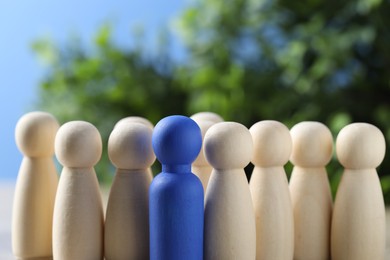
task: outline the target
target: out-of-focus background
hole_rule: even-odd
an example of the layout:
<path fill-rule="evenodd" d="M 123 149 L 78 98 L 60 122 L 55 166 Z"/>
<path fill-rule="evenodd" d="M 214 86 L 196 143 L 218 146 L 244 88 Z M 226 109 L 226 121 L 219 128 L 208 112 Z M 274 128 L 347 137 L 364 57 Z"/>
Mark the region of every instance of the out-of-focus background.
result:
<path fill-rule="evenodd" d="M 103 36 L 110 27 L 110 40 L 117 46 L 126 50 L 134 49 L 140 45 L 152 54 L 158 52 L 159 35 L 163 30 L 171 42 L 170 51 L 174 60 L 178 61 L 184 58 L 184 46 L 178 35 L 173 32 L 175 18 L 179 17 L 187 4 L 185 1 L 173 0 L 168 2 L 147 0 L 139 1 L 126 1 L 122 0 L 110 1 L 89 0 L 81 1 L 70 0 L 64 1 L 35 0 L 37 1 L 6 0 L 0 2 L 0 109 L 1 117 L 0 136 L 0 260 L 14 259 L 11 252 L 11 213 L 14 188 L 17 175 L 22 157 L 15 144 L 14 137 L 14 131 L 17 121 L 24 113 L 35 110 L 45 110 L 51 112 L 57 116 L 62 124 L 65 120 L 57 111 L 80 109 L 80 104 L 75 103 L 71 104 L 64 98 L 53 98 L 52 102 L 60 102 L 54 110 L 44 106 L 43 96 L 52 94 L 44 94 L 43 83 L 48 76 L 53 75 L 51 70 L 56 66 L 53 62 L 61 61 L 54 51 L 62 49 L 62 54 L 74 60 L 74 50 L 94 55 L 98 53 L 98 38 Z M 77 113 L 70 119 L 90 119 L 81 113 Z M 73 95 L 70 88 L 65 91 L 66 95 Z M 90 105 L 82 105 L 82 111 Z M 71 88 L 75 87 L 82 91 L 78 86 L 72 84 Z M 106 185 L 112 184 L 106 179 Z M 88 73 L 81 72 L 88 78 Z M 112 116 L 117 117 L 115 111 Z M 128 110 L 129 114 L 135 113 Z"/>
<path fill-rule="evenodd" d="M 386 0 L 306 0 L 300 1 L 278 0 L 251 0 L 135 1 L 56 1 L 40 0 L 31 2 L 16 0 L 0 2 L 0 109 L 2 116 L 0 131 L 0 208 L 0 258 L 5 260 L 10 248 L 9 233 L 13 188 L 22 156 L 15 147 L 14 128 L 18 118 L 28 111 L 43 110 L 53 113 L 61 123 L 71 120 L 86 120 L 96 125 L 102 135 L 105 144 L 116 121 L 130 115 L 143 116 L 155 123 L 164 116 L 175 114 L 190 115 L 199 111 L 214 111 L 228 120 L 240 122 L 249 127 L 257 121 L 268 119 L 278 120 L 290 127 L 301 121 L 313 120 L 325 123 L 331 130 L 335 138 L 340 129 L 351 122 L 370 122 L 382 130 L 390 148 L 390 2 Z M 390 152 L 378 169 L 386 202 L 390 205 Z M 101 162 L 97 166 L 98 177 L 103 185 L 111 185 L 113 169 L 108 160 L 105 149 Z M 332 193 L 336 192 L 342 169 L 335 157 L 328 167 Z M 290 164 L 285 167 L 289 175 L 292 169 Z"/>

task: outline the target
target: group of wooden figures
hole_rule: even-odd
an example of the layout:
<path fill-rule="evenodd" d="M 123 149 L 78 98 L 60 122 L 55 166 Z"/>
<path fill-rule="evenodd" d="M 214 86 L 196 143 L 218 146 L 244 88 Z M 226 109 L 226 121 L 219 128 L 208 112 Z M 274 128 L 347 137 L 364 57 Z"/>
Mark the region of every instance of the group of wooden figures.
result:
<path fill-rule="evenodd" d="M 17 181 L 14 199 L 12 230 L 13 253 L 17 259 L 94 260 L 140 260 L 144 259 L 163 260 L 188 260 L 192 259 L 221 260 L 383 260 L 385 256 L 385 209 L 382 191 L 376 169 L 385 157 L 385 139 L 378 127 L 365 123 L 355 123 L 345 126 L 338 134 L 336 144 L 337 159 L 345 169 L 333 204 L 326 168 L 333 155 L 333 137 L 328 128 L 320 122 L 300 122 L 290 129 L 278 121 L 267 120 L 256 123 L 249 129 L 237 122 L 225 122 L 219 115 L 209 112 L 196 113 L 191 118 L 177 115 L 164 118 L 154 127 L 146 118 L 130 117 L 120 120 L 114 127 L 108 140 L 108 155 L 116 171 L 109 195 L 105 215 L 98 182 L 94 168 L 102 155 L 102 139 L 96 127 L 86 121 L 72 121 L 60 126 L 53 116 L 45 112 L 29 112 L 18 121 L 15 134 L 17 146 L 24 155 Z M 151 167 L 157 157 L 162 166 L 162 172 L 153 177 Z M 251 161 L 255 167 L 248 185 L 244 169 Z M 289 183 L 283 166 L 290 160 L 294 166 Z M 53 159 L 54 154 L 63 168 L 59 179 Z"/>

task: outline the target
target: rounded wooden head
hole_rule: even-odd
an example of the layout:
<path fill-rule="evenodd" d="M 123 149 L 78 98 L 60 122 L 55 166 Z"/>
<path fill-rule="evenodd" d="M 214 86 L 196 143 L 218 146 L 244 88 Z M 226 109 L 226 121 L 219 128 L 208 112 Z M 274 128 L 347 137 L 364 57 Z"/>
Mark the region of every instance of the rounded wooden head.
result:
<path fill-rule="evenodd" d="M 209 165 L 204 155 L 204 142 L 202 145 L 201 151 L 200 151 L 198 156 L 194 162 L 193 161 L 193 166 L 205 166 Z M 205 135 L 208 130 L 211 126 L 215 124 L 214 122 L 210 121 L 199 121 L 197 123 L 200 128 L 202 136 L 202 140 L 204 140 Z"/>
<path fill-rule="evenodd" d="M 292 143 L 290 133 L 288 128 L 283 124 L 277 121 L 265 120 L 267 121 L 261 121 L 255 124 L 250 128 L 250 132 L 252 136 L 254 146 L 254 150 L 252 159 L 252 163 L 256 166 L 267 167 L 277 166 L 281 166 L 285 165 L 288 161 L 290 157 L 292 148 Z"/>
<path fill-rule="evenodd" d="M 59 127 L 58 123 L 54 116 L 46 112 L 37 111 L 28 113 L 21 117 L 17 123 L 15 131 L 15 135 L 16 143 L 19 149 L 25 156 L 32 157 L 48 157 L 53 156 L 54 152 L 54 142 L 55 136 Z"/>
<path fill-rule="evenodd" d="M 339 133 L 336 142 L 336 153 L 339 161 L 346 169 L 366 169 L 378 167 L 383 160 L 385 155 L 385 139 L 383 134 L 376 126 L 366 123 L 355 123 L 345 126 Z"/>
<path fill-rule="evenodd" d="M 291 136 L 292 140 L 292 151 L 291 155 L 290 160 L 294 165 L 304 167 L 323 167 L 328 164 L 331 159 L 333 150 L 333 138 L 331 133 L 329 129 L 323 124 L 319 122 L 302 122 L 295 125 L 290 131 Z"/>
<path fill-rule="evenodd" d="M 215 113 L 211 112 L 199 112 L 191 116 L 191 120 L 192 118 L 195 122 L 206 121 L 210 121 L 214 123 L 219 123 L 224 121 L 222 117 L 219 115 Z"/>
<path fill-rule="evenodd" d="M 196 122 L 187 117 L 178 115 L 169 116 L 162 119 L 158 122 L 153 132 L 152 141 L 153 148 L 157 158 L 164 165 L 187 165 L 192 163 L 198 155 L 202 145 L 202 138 L 200 129 Z"/>
<path fill-rule="evenodd" d="M 55 140 L 55 151 L 57 158 L 62 165 L 66 167 L 79 168 L 85 168 L 92 167 L 100 160 L 102 152 L 102 142 L 100 134 L 96 127 L 90 123 L 83 121 L 71 121 L 61 126 L 57 133 Z"/>
<path fill-rule="evenodd" d="M 120 120 L 115 124 L 114 128 L 123 123 L 140 123 L 152 129 L 154 128 L 154 125 L 147 119 L 142 117 L 136 116 L 129 116 L 131 117 L 127 117 L 123 118 Z"/>
<path fill-rule="evenodd" d="M 155 157 L 152 146 L 152 129 L 151 127 L 141 123 L 136 123 L 122 122 L 121 124 L 117 125 L 111 133 L 108 142 L 108 155 L 112 163 L 119 169 L 145 169 L 150 167 L 155 160 Z"/>
<path fill-rule="evenodd" d="M 222 170 L 227 169 L 235 169 L 244 168 L 250 161 L 252 157 L 253 147 L 252 137 L 248 129 L 244 125 L 234 122 L 221 122 L 210 127 L 205 136 L 204 141 L 204 152 L 207 160 L 213 168 Z"/>

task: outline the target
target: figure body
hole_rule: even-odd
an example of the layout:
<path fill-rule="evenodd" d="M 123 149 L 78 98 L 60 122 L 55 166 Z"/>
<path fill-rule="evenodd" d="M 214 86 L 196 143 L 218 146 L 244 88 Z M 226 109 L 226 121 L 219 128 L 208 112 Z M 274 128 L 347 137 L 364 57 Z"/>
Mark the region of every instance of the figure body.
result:
<path fill-rule="evenodd" d="M 183 116 L 171 116 L 163 119 L 157 124 L 153 133 L 152 142 L 157 159 L 162 163 L 162 172 L 155 177 L 150 187 L 149 194 L 150 224 L 150 260 L 164 260 L 203 259 L 203 233 L 204 211 L 204 201 L 203 188 L 200 181 L 191 171 L 191 164 L 197 156 L 201 148 L 201 133 L 199 128 L 193 120 Z"/>
<path fill-rule="evenodd" d="M 52 259 L 52 227 L 54 203 L 58 182 L 57 172 L 53 160 L 55 135 L 59 127 L 57 120 L 50 114 L 43 112 L 32 112 L 23 116 L 17 123 L 15 136 L 17 144 L 24 157 L 20 167 L 15 189 L 12 218 L 12 246 L 15 257 L 23 260 L 40 258 L 41 259 Z"/>

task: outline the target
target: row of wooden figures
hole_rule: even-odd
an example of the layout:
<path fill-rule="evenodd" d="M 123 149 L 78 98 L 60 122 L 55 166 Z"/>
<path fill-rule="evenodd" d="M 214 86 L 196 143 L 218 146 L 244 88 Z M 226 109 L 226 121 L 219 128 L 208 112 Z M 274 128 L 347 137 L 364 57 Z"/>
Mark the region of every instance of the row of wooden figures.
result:
<path fill-rule="evenodd" d="M 383 196 L 376 169 L 383 160 L 385 152 L 385 138 L 379 129 L 367 123 L 354 123 L 343 128 L 337 136 L 336 149 L 338 160 L 345 168 L 333 206 L 325 165 L 332 159 L 333 139 L 328 127 L 318 122 L 301 122 L 290 129 L 278 121 L 260 121 L 249 129 L 236 122 L 223 122 L 222 118 L 212 112 L 201 112 L 190 117 L 172 116 L 163 119 L 154 127 L 148 120 L 138 117 L 124 118 L 115 125 L 108 142 L 108 155 L 117 171 L 110 191 L 105 218 L 97 178 L 93 167 L 101 158 L 102 144 L 99 132 L 92 124 L 82 121 L 67 122 L 60 127 L 53 116 L 45 112 L 31 112 L 21 118 L 16 127 L 16 143 L 24 156 L 17 181 L 13 212 L 12 243 L 14 255 L 19 259 L 94 260 L 104 259 L 147 259 L 180 260 L 186 259 L 245 260 L 259 259 L 272 260 L 328 260 L 384 260 L 385 246 L 385 212 Z M 153 179 L 150 168 L 156 157 L 162 163 L 162 172 Z M 249 185 L 242 169 L 251 161 L 255 166 Z M 290 160 L 294 166 L 289 184 L 283 167 Z M 58 182 L 53 156 L 54 152 L 63 169 Z"/>

